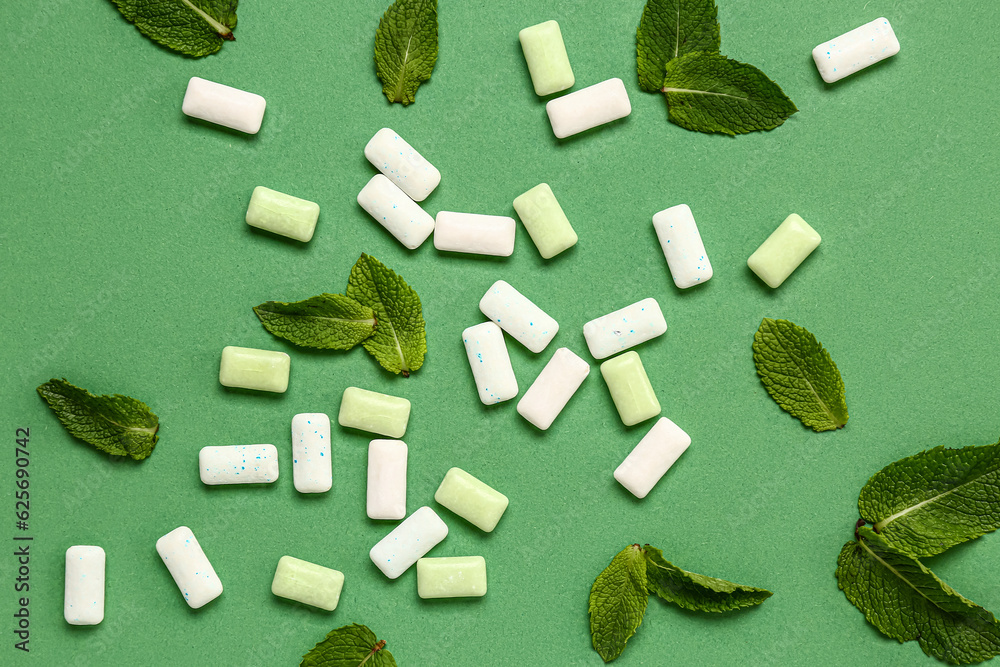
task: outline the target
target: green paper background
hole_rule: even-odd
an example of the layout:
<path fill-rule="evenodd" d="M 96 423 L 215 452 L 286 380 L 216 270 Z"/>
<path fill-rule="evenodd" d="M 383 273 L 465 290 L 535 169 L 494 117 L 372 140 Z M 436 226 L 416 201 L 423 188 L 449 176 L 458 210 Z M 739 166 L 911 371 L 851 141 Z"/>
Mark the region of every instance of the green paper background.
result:
<path fill-rule="evenodd" d="M 1000 9 L 989 3 L 876 0 L 720 2 L 724 54 L 757 65 L 780 84 L 802 110 L 776 131 L 732 138 L 691 133 L 667 122 L 663 98 L 640 92 L 633 45 L 643 0 L 441 2 L 439 64 L 410 107 L 386 104 L 371 61 L 374 30 L 389 0 L 243 2 L 235 41 L 214 56 L 193 61 L 157 47 L 124 21 L 109 1 L 6 4 L 2 68 L 0 277 L 5 305 L 0 321 L 0 427 L 8 452 L 0 461 L 5 512 L 0 515 L 1 664 L 292 665 L 332 628 L 354 622 L 369 624 L 403 665 L 599 665 L 588 636 L 587 597 L 592 580 L 624 545 L 651 542 L 683 568 L 775 591 L 761 608 L 722 617 L 683 612 L 655 601 L 618 664 L 931 664 L 914 642 L 902 646 L 879 635 L 843 597 L 833 576 L 837 554 L 852 532 L 859 488 L 882 465 L 932 446 L 986 444 L 997 440 L 998 241 L 995 169 L 1000 156 L 996 32 Z M 645 500 L 637 501 L 613 480 L 612 471 L 653 423 L 623 428 L 596 368 L 549 432 L 537 432 L 515 413 L 515 401 L 487 408 L 479 404 L 460 338 L 462 328 L 483 321 L 477 300 L 500 277 L 514 284 L 562 324 L 553 346 L 537 357 L 512 341 L 508 346 L 523 393 L 558 345 L 586 355 L 582 323 L 647 296 L 657 297 L 670 324 L 668 334 L 638 348 L 665 412 L 693 438 L 691 447 Z M 342 391 L 351 384 L 412 399 L 408 509 L 428 503 L 448 467 L 460 466 L 510 496 L 510 508 L 494 533 L 486 535 L 440 507 L 452 533 L 431 555 L 484 555 L 488 564 L 490 594 L 477 600 L 420 601 L 413 570 L 390 582 L 368 561 L 368 549 L 394 525 L 365 518 L 366 435 L 334 428 L 334 490 L 304 498 L 291 485 L 289 423 L 297 411 L 337 412 Z M 375 172 L 362 155 L 366 141 L 383 125 L 396 129 L 441 170 L 444 180 L 424 207 L 514 216 L 512 199 L 541 181 L 550 183 L 581 239 L 575 249 L 543 262 L 520 225 L 513 257 L 501 260 L 440 254 L 430 242 L 409 252 L 358 208 L 355 195 Z M 294 348 L 264 332 L 250 308 L 268 299 L 294 300 L 345 289 L 350 266 L 365 251 L 402 274 L 423 298 L 429 350 L 424 367 L 407 380 L 382 371 L 362 349 L 330 354 Z M 831 352 L 845 379 L 851 421 L 841 432 L 815 434 L 780 410 L 756 379 L 749 345 L 763 316 L 789 319 L 809 328 Z M 564 141 L 553 139 L 542 101 L 534 95 L 517 40 L 518 29 L 552 18 L 560 22 L 579 88 L 616 76 L 625 80 L 634 109 L 625 121 Z M 161 443 L 146 462 L 114 461 L 69 437 L 33 390 L 46 379 L 63 376 L 97 393 L 126 393 L 147 402 L 161 418 Z M 31 653 L 12 648 L 15 428 L 31 430 Z M 824 85 L 811 62 L 811 47 L 879 16 L 889 17 L 904 47 L 901 55 L 835 85 Z M 681 202 L 692 206 L 714 266 L 714 280 L 684 293 L 673 287 L 649 220 L 654 212 Z M 262 94 L 269 105 L 260 134 L 250 138 L 185 118 L 179 110 L 187 81 L 196 75 Z M 199 611 L 189 611 L 153 548 L 156 539 L 182 523 L 192 527 L 226 586 L 222 597 Z M 269 488 L 207 488 L 198 481 L 195 458 L 201 446 L 262 442 L 280 447 L 282 477 Z M 106 621 L 95 628 L 70 628 L 62 618 L 64 550 L 73 544 L 100 544 L 108 552 Z M 771 291 L 748 271 L 745 258 L 793 211 L 821 232 L 824 243 L 781 288 Z M 927 562 L 960 593 L 1000 613 L 1000 536 L 989 535 Z M 277 561 L 284 553 L 339 569 L 347 576 L 339 608 L 329 615 L 275 599 L 268 590 Z M 293 355 L 290 389 L 282 396 L 230 391 L 217 384 L 219 354 L 225 344 L 283 350 Z M 314 200 L 323 207 L 315 238 L 305 245 L 251 229 L 242 220 L 256 184 Z"/>

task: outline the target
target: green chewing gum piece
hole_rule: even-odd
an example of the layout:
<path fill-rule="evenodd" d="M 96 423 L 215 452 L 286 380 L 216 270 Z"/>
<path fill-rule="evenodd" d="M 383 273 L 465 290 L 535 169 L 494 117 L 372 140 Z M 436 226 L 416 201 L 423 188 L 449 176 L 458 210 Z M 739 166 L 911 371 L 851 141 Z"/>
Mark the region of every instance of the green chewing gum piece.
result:
<path fill-rule="evenodd" d="M 259 185 L 254 189 L 246 215 L 246 221 L 249 225 L 304 242 L 310 241 L 314 233 L 320 209 L 316 203 L 272 190 Z"/>
<path fill-rule="evenodd" d="M 411 405 L 409 400 L 353 387 L 349 387 L 345 390 L 339 412 L 338 421 L 340 425 L 383 435 L 392 438 L 402 438 L 407 427 Z"/>
<path fill-rule="evenodd" d="M 543 258 L 548 259 L 575 245 L 578 241 L 578 237 L 548 184 L 542 183 L 514 199 L 513 205 L 526 230 Z"/>
<path fill-rule="evenodd" d="M 638 354 L 634 351 L 630 351 L 602 363 L 600 369 L 623 423 L 628 427 L 660 414 L 661 408 Z"/>

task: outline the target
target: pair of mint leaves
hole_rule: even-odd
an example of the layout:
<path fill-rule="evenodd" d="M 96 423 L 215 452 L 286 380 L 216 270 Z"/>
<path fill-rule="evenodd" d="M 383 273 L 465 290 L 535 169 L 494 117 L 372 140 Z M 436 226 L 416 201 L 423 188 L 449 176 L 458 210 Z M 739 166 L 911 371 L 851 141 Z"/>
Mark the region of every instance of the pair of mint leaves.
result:
<path fill-rule="evenodd" d="M 754 66 L 736 61 L 720 54 L 721 44 L 720 28 L 717 18 L 718 10 L 714 0 L 648 0 L 637 30 L 637 68 L 641 87 L 647 92 L 661 92 L 665 94 L 671 121 L 689 130 L 732 135 L 776 128 L 798 110 L 779 86 Z"/>
<path fill-rule="evenodd" d="M 208 55 L 219 51 L 224 41 L 236 40 L 233 32 L 237 23 L 237 11 L 238 0 L 111 0 L 123 16 L 143 34 L 155 42 L 186 55 L 196 57 Z"/>
<path fill-rule="evenodd" d="M 733 611 L 760 604 L 772 595 L 770 591 L 738 584 L 682 570 L 665 559 L 660 549 L 646 545 L 633 544 L 622 550 L 596 579 L 591 589 L 589 601 L 590 627 L 594 648 L 606 663 L 618 658 L 641 623 L 647 606 L 649 595 L 654 595 L 690 611 L 717 612 Z"/>
<path fill-rule="evenodd" d="M 377 639 L 376 635 L 366 626 L 358 624 L 351 624 L 332 631 L 303 657 L 300 667 L 396 667 L 397 663 L 391 653 L 385 649 L 386 641 Z"/>
<path fill-rule="evenodd" d="M 900 642 L 916 640 L 926 654 L 950 664 L 975 664 L 1000 654 L 1000 625 L 993 614 L 957 593 L 917 559 L 938 555 L 952 547 L 1000 528 L 1000 444 L 952 449 L 938 447 L 892 463 L 874 475 L 859 493 L 859 519 L 853 540 L 845 544 L 838 558 L 836 575 L 840 589 L 880 632 Z"/>
<path fill-rule="evenodd" d="M 351 271 L 345 295 L 324 293 L 298 302 L 267 301 L 253 309 L 267 331 L 296 345 L 321 349 L 348 350 L 360 343 L 386 370 L 407 377 L 422 366 L 426 350 L 425 323 L 419 296 L 400 276 L 373 257 L 363 253 Z"/>
<path fill-rule="evenodd" d="M 384 12 L 376 32 L 374 55 L 377 76 L 383 84 L 383 92 L 390 103 L 401 103 L 405 106 L 414 102 L 416 92 L 420 84 L 430 79 L 438 54 L 438 27 L 437 0 L 397 0 Z"/>

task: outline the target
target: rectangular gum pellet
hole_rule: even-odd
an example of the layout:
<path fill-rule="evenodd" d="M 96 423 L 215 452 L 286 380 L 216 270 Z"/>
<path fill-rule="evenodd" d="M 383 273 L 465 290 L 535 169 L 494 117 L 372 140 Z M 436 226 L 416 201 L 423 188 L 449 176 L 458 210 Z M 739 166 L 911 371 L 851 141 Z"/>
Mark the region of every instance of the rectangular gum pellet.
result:
<path fill-rule="evenodd" d="M 358 195 L 357 201 L 368 213 L 375 220 L 408 249 L 415 249 L 421 245 L 434 230 L 434 219 L 382 173 L 374 175 Z"/>
<path fill-rule="evenodd" d="M 590 321 L 584 325 L 583 332 L 589 349 L 594 359 L 602 359 L 645 342 L 661 335 L 667 330 L 667 325 L 657 301 L 653 298 L 647 298 L 626 307 Z"/>
<path fill-rule="evenodd" d="M 370 557 L 374 564 L 390 579 L 396 579 L 446 537 L 448 533 L 448 527 L 430 507 L 424 506 L 417 510 L 374 546 L 370 552 Z"/>
<path fill-rule="evenodd" d="M 791 214 L 783 222 L 748 259 L 748 267 L 771 288 L 778 288 L 812 252 L 821 242 L 821 236 L 797 214 Z"/>
<path fill-rule="evenodd" d="M 617 77 L 605 81 L 549 101 L 545 107 L 556 138 L 565 138 L 596 127 L 628 116 L 631 112 L 631 104 L 623 82 Z"/>
<path fill-rule="evenodd" d="M 269 444 L 257 444 L 253 445 L 209 446 L 202 448 L 199 453 L 199 468 L 201 480 L 206 485 L 252 484 L 263 484 L 275 482 L 278 477 L 278 458 L 276 446 Z"/>
<path fill-rule="evenodd" d="M 652 220 L 658 239 L 666 259 L 673 281 L 678 288 L 685 289 L 708 281 L 713 275 L 712 267 L 692 212 L 688 205 L 683 204 L 666 209 L 655 214 Z"/>
<path fill-rule="evenodd" d="M 288 353 L 232 346 L 227 346 L 223 349 L 220 366 L 219 381 L 223 386 L 282 393 L 287 390 L 290 371 L 290 358 Z"/>
<path fill-rule="evenodd" d="M 813 49 L 812 55 L 821 76 L 826 83 L 836 82 L 867 67 L 897 54 L 900 49 L 900 44 L 888 20 L 883 16 L 820 45 Z"/>
<path fill-rule="evenodd" d="M 265 99 L 259 95 L 196 77 L 192 77 L 188 84 L 182 106 L 182 111 L 185 115 L 227 127 L 249 134 L 256 134 L 260 129 L 266 105 Z"/>
<path fill-rule="evenodd" d="M 516 198 L 513 203 L 513 207 L 543 259 L 549 259 L 577 244 L 578 237 L 548 184 L 541 183 Z"/>
<path fill-rule="evenodd" d="M 468 557 L 456 557 L 422 558 L 417 561 L 417 573 L 418 595 L 423 599 L 481 597 L 487 593 L 487 580 L 485 559 L 479 555 Z"/>
<path fill-rule="evenodd" d="M 547 430 L 589 374 L 590 365 L 566 347 L 558 349 L 526 392 L 517 405 L 517 412 L 528 421 L 541 430 Z"/>
<path fill-rule="evenodd" d="M 408 450 L 406 443 L 400 440 L 389 440 L 377 439 L 370 442 L 368 452 L 367 485 L 367 514 L 369 518 L 380 520 L 398 520 L 406 517 L 407 462 Z"/>
<path fill-rule="evenodd" d="M 332 489 L 332 466 L 330 436 L 330 418 L 324 413 L 301 413 L 293 416 L 291 428 L 294 488 L 301 493 L 323 493 Z"/>
<path fill-rule="evenodd" d="M 416 203 L 422 201 L 440 184 L 441 176 L 439 170 L 429 162 L 407 142 L 390 128 L 381 128 L 366 145 L 364 152 L 366 159 Z"/>
<path fill-rule="evenodd" d="M 272 582 L 271 591 L 276 596 L 292 600 L 328 611 L 334 611 L 338 605 L 345 579 L 344 574 L 339 571 L 285 555 L 280 558 Z"/>
<path fill-rule="evenodd" d="M 65 556 L 65 575 L 64 618 L 68 624 L 84 626 L 100 624 L 104 618 L 105 594 L 105 576 L 106 554 L 100 546 L 78 545 L 67 549 Z"/>
<path fill-rule="evenodd" d="M 487 291 L 480 301 L 479 306 L 482 312 L 511 336 L 535 354 L 543 351 L 558 331 L 559 325 L 555 320 L 517 290 L 503 280 L 497 280 Z"/>
<path fill-rule="evenodd" d="M 438 250 L 504 257 L 513 254 L 516 222 L 511 217 L 441 211 L 436 216 L 434 232 L 434 245 Z"/>
<path fill-rule="evenodd" d="M 631 351 L 602 363 L 600 368 L 622 421 L 627 426 L 633 425 L 660 414 L 661 408 L 638 354 Z"/>
<path fill-rule="evenodd" d="M 512 399 L 518 394 L 518 387 L 500 326 L 493 322 L 486 322 L 465 329 L 462 334 L 469 362 L 477 387 L 480 400 L 483 404 L 490 405 Z"/>
<path fill-rule="evenodd" d="M 509 501 L 507 497 L 460 468 L 454 467 L 449 470 L 434 496 L 435 501 L 465 519 L 485 532 L 492 532 L 508 507 Z"/>
<path fill-rule="evenodd" d="M 258 185 L 253 191 L 245 218 L 248 225 L 304 242 L 310 241 L 314 234 L 320 210 L 319 205 L 314 202 L 289 195 Z"/>
<path fill-rule="evenodd" d="M 156 549 L 179 589 L 183 595 L 186 603 L 193 609 L 198 609 L 221 595 L 223 591 L 222 583 L 190 528 L 181 526 L 156 540 Z"/>
<path fill-rule="evenodd" d="M 518 35 L 536 95 L 542 97 L 571 88 L 576 83 L 558 22 L 551 20 L 521 30 Z"/>
<path fill-rule="evenodd" d="M 406 399 L 349 386 L 344 392 L 337 421 L 342 426 L 357 429 L 393 438 L 400 438 L 405 434 L 411 409 L 410 401 Z"/>
<path fill-rule="evenodd" d="M 644 498 L 689 446 L 691 442 L 691 437 L 670 420 L 662 416 L 614 472 L 614 478 L 639 499 Z"/>

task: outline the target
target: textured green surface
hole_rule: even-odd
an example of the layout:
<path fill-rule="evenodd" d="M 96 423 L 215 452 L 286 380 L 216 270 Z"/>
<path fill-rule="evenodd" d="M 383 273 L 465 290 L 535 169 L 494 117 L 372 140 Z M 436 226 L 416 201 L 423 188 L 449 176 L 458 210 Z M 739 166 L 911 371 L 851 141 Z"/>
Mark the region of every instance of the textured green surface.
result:
<path fill-rule="evenodd" d="M 290 303 L 269 301 L 253 308 L 265 329 L 277 336 L 300 346 L 324 349 L 347 350 L 373 335 L 376 327 L 374 310 L 344 295 L 324 293 L 304 300 Z"/>
<path fill-rule="evenodd" d="M 642 621 L 648 602 L 646 563 L 642 549 L 636 544 L 627 547 L 617 554 L 609 565 L 596 578 L 590 591 L 589 610 L 593 647 L 606 662 L 616 659 L 624 650 L 627 642 L 635 633 Z"/>
<path fill-rule="evenodd" d="M 720 27 L 717 18 L 718 9 L 714 0 L 649 0 L 643 10 L 636 36 L 637 52 L 637 69 L 640 86 L 647 92 L 661 92 L 666 74 L 666 65 L 670 60 L 691 52 L 718 53 L 721 45 Z"/>
<path fill-rule="evenodd" d="M 442 4 L 440 60 L 417 105 L 389 105 L 373 69 L 373 34 L 389 0 L 345 2 L 241 2 L 238 39 L 210 57 L 192 61 L 139 36 L 110 3 L 7 3 L 4 8 L 0 165 L 5 192 L 0 214 L 0 342 L 0 431 L 10 449 L 0 460 L 0 493 L 12 511 L 15 428 L 31 428 L 32 653 L 0 645 L 0 665 L 128 665 L 166 654 L 177 664 L 293 665 L 334 626 L 368 622 L 403 665 L 601 665 L 588 636 L 587 597 L 595 576 L 624 545 L 640 540 L 663 548 L 673 562 L 776 592 L 763 606 L 721 618 L 654 603 L 617 665 L 922 665 L 937 665 L 913 642 L 901 646 L 877 633 L 838 591 L 832 561 L 853 531 L 859 491 L 875 470 L 922 449 L 996 442 L 1000 391 L 994 359 L 1000 344 L 1000 213 L 995 177 L 1000 155 L 1000 80 L 991 73 L 1000 5 L 968 1 L 719 2 L 726 51 L 773 76 L 801 109 L 777 131 L 732 138 L 692 133 L 667 122 L 664 96 L 640 93 L 634 39 L 644 0 L 552 3 L 522 0 Z M 285 474 L 266 489 L 205 488 L 194 467 L 204 445 L 270 442 L 290 462 L 289 421 L 299 411 L 336 414 L 344 388 L 353 385 L 412 399 L 408 493 L 414 508 L 430 502 L 450 466 L 469 470 L 511 498 L 510 507 L 491 535 L 441 510 L 451 534 L 429 556 L 480 554 L 489 561 L 490 593 L 478 601 L 420 601 L 413 571 L 391 582 L 370 563 L 367 552 L 391 527 L 364 515 L 368 435 L 333 426 L 334 481 L 330 493 L 302 497 Z M 692 436 L 693 445 L 666 475 L 670 492 L 636 500 L 611 475 L 649 427 L 623 427 L 601 377 L 592 372 L 550 430 L 540 432 L 516 414 L 516 402 L 481 406 L 459 334 L 484 319 L 476 304 L 501 277 L 538 301 L 562 325 L 552 344 L 588 357 L 581 329 L 589 318 L 654 295 L 671 328 L 638 349 L 667 416 Z M 512 215 L 511 200 L 541 182 L 549 183 L 580 236 L 579 244 L 546 262 L 519 226 L 514 255 L 503 260 L 444 255 L 429 243 L 408 252 L 356 204 L 356 195 L 375 171 L 363 156 L 365 143 L 384 125 L 398 131 L 444 174 L 424 208 Z M 347 271 L 364 251 L 401 274 L 422 298 L 429 350 L 424 368 L 407 379 L 385 372 L 359 348 L 343 353 L 303 350 L 265 332 L 250 308 L 263 302 L 344 290 Z M 820 335 L 849 384 L 850 425 L 815 435 L 769 399 L 750 358 L 753 335 L 764 316 L 794 320 Z M 559 20 L 580 86 L 621 76 L 634 104 L 628 120 L 564 142 L 557 141 L 529 80 L 516 32 L 549 18 Z M 54 376 L 97 391 L 125 393 L 149 403 L 161 422 L 156 452 L 140 464 L 114 461 L 68 435 L 33 389 Z M 903 42 L 901 54 L 828 87 L 809 57 L 813 46 L 884 14 Z M 693 207 L 716 274 L 708 284 L 687 292 L 675 289 L 649 220 L 653 213 L 680 202 Z M 185 118 L 179 107 L 193 74 L 263 94 L 269 102 L 261 132 L 249 138 Z M 191 525 L 227 589 L 212 605 L 190 613 L 153 548 L 156 539 L 179 525 Z M 106 619 L 96 629 L 69 629 L 62 618 L 64 551 L 72 544 L 100 544 L 108 553 Z M 746 259 L 791 210 L 823 233 L 823 243 L 777 291 L 766 288 L 746 266 Z M 1000 537 L 994 532 L 926 561 L 936 574 L 989 610 L 999 610 Z M 343 571 L 348 581 L 333 615 L 302 609 L 270 595 L 275 562 L 286 553 Z M 316 237 L 306 245 L 253 229 L 243 219 L 252 189 L 260 183 L 316 201 L 323 210 Z M 226 390 L 217 383 L 220 350 L 228 344 L 284 350 L 294 357 L 292 383 L 281 395 Z M 525 389 L 548 360 L 511 343 L 512 364 Z M 12 557 L 0 559 L 0 612 L 13 615 Z M 0 536 L 14 535 L 9 514 Z"/>
<path fill-rule="evenodd" d="M 236 12 L 238 0 L 111 0 L 119 9 L 124 17 L 135 25 L 139 31 L 157 43 L 189 56 L 199 57 L 217 52 L 225 40 L 236 40 L 233 31 L 237 22 Z"/>
<path fill-rule="evenodd" d="M 430 79 L 438 54 L 438 31 L 437 0 L 395 0 L 385 13 L 379 23 L 375 38 L 375 61 L 378 75 L 383 84 L 383 93 L 389 101 L 408 105 L 414 102 L 416 92 L 421 83 Z"/>
<path fill-rule="evenodd" d="M 665 560 L 660 549 L 646 545 L 645 550 L 648 564 L 647 571 L 647 586 L 650 593 L 690 611 L 723 612 L 759 605 L 773 594 L 769 590 L 736 584 L 728 581 L 686 571 Z"/>

